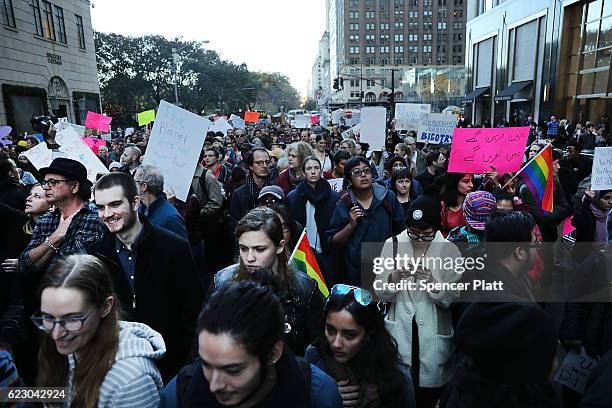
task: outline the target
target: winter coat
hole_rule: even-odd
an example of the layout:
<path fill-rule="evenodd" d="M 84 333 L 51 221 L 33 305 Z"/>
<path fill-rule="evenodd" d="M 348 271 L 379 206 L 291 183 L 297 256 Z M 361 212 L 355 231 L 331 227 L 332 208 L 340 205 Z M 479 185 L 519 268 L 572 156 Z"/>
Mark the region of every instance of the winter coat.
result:
<path fill-rule="evenodd" d="M 147 207 L 144 207 L 144 214 L 153 225 L 174 233 L 183 239 L 188 240 L 187 232 L 184 219 L 173 205 L 168 202 L 163 192 L 158 198 Z"/>
<path fill-rule="evenodd" d="M 562 187 L 558 178 L 554 176 L 553 199 L 553 211 L 549 213 L 544 214 L 541 208 L 538 207 L 528 187 L 524 184 L 520 187 L 519 195 L 530 212 L 534 217 L 539 227 L 543 237 L 543 242 L 554 242 L 558 239 L 557 229 L 558 225 L 566 219 L 570 213 L 570 207 L 566 200 Z"/>
<path fill-rule="evenodd" d="M 286 334 L 285 342 L 296 355 L 303 355 L 307 346 L 319 336 L 323 327 L 323 309 L 325 300 L 314 280 L 302 272 L 290 268 L 289 273 L 293 278 L 288 293 L 279 294 L 280 299 L 287 317 L 287 321 L 291 327 L 291 331 Z M 220 271 L 214 277 L 212 293 L 224 285 L 233 282 L 239 265 L 235 264 Z"/>
<path fill-rule="evenodd" d="M 146 324 L 163 336 L 167 349 L 166 357 L 160 362 L 159 367 L 165 381 L 175 375 L 179 368 L 188 362 L 188 356 L 192 343 L 197 318 L 202 302 L 202 291 L 192 253 L 188 243 L 174 234 L 154 226 L 140 214 L 143 225 L 140 240 L 136 247 L 136 260 L 134 280 L 130 283 L 116 252 L 116 237 L 107 230 L 102 238 L 87 247 L 88 253 L 97 257 L 104 263 L 109 271 L 123 311 L 129 319 Z"/>
<path fill-rule="evenodd" d="M 26 188 L 17 181 L 1 182 L 0 185 L 0 202 L 4 203 L 13 208 L 23 211 L 25 210 L 26 200 L 28 196 Z"/>
<path fill-rule="evenodd" d="M 372 183 L 373 197 L 369 210 L 364 209 L 358 202 L 351 188 L 347 189 L 348 199 L 360 207 L 364 213 L 364 217 L 358 222 L 356 229 L 352 231 L 352 235 L 342 247 L 344 254 L 344 259 L 349 282 L 354 285 L 360 286 L 361 280 L 361 249 L 362 243 L 372 242 L 381 244 L 390 237 L 399 233 L 405 229 L 404 213 L 401 206 L 394 193 L 385 186 L 378 183 Z M 338 200 L 329 227 L 326 233 L 327 239 L 333 248 L 331 241 L 335 234 L 345 228 L 350 221 L 350 209 L 346 202 L 347 198 Z"/>
<path fill-rule="evenodd" d="M 454 372 L 452 356 L 454 351 L 454 332 L 452 323 L 450 306 L 459 297 L 459 292 L 443 290 L 436 293 L 419 290 L 392 290 L 387 287 L 381 288 L 376 282 L 388 282 L 390 275 L 396 268 L 383 268 L 383 272 L 378 274 L 374 283 L 377 295 L 386 302 L 390 302 L 385 322 L 388 331 L 397 340 L 400 356 L 404 364 L 412 367 L 414 358 L 412 354 L 413 322 L 414 318 L 418 327 L 419 363 L 420 367 L 418 377 L 420 387 L 431 388 L 442 387 L 450 381 Z M 457 259 L 462 257 L 456 246 L 443 238 L 442 233 L 438 231 L 426 252 L 425 257 L 431 259 Z M 395 254 L 411 258 L 415 255 L 412 243 L 406 230 L 397 236 L 397 253 L 393 249 L 393 242 L 391 238 L 386 241 L 380 256 L 383 259 L 394 258 Z M 429 269 L 436 281 L 446 283 L 459 281 L 462 276 L 446 263 L 432 262 Z"/>
<path fill-rule="evenodd" d="M 103 408 L 119 407 L 124 408 L 134 407 L 143 408 L 154 408 L 158 407 L 163 384 L 161 376 L 156 366 L 156 361 L 162 358 L 166 351 L 164 340 L 160 334 L 144 324 L 121 321 L 119 332 L 119 344 L 114 363 L 106 375 L 100 387 L 98 407 Z M 69 366 L 68 379 L 69 389 L 74 389 L 74 377 L 76 365 L 75 354 L 68 355 Z"/>

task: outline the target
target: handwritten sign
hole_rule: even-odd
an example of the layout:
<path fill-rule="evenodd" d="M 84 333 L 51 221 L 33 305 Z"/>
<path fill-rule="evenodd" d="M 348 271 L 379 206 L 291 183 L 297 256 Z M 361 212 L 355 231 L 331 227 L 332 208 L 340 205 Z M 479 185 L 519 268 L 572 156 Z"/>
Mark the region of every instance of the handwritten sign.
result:
<path fill-rule="evenodd" d="M 491 170 L 490 166 L 495 166 L 499 174 L 516 171 L 520 169 L 526 143 L 529 132 L 529 127 L 511 127 L 507 128 L 458 128 L 454 130 L 448 172 L 465 173 L 480 173 Z"/>
<path fill-rule="evenodd" d="M 612 189 L 612 147 L 596 147 L 594 153 L 591 181 L 591 187 L 594 191 Z"/>
<path fill-rule="evenodd" d="M 110 124 L 112 121 L 112 117 L 107 116 L 93 112 L 89 111 L 86 118 L 85 127 L 92 129 L 97 129 L 104 132 L 110 132 Z"/>
<path fill-rule="evenodd" d="M 309 128 L 311 124 L 311 120 L 309 115 L 295 115 L 294 127 L 298 129 L 305 129 Z"/>
<path fill-rule="evenodd" d="M 395 126 L 395 130 L 411 130 L 418 131 L 419 125 L 422 120 L 424 115 L 431 112 L 431 104 L 398 103 L 395 109 L 395 117 L 396 121 Z"/>
<path fill-rule="evenodd" d="M 246 125 L 244 120 L 238 116 L 234 114 L 233 113 L 230 117 L 229 121 L 235 129 L 243 129 L 244 131 Z"/>
<path fill-rule="evenodd" d="M 385 143 L 386 117 L 386 107 L 373 106 L 375 107 L 364 107 L 361 111 L 361 116 L 360 141 L 363 142 L 368 143 L 371 151 L 384 149 Z"/>
<path fill-rule="evenodd" d="M 99 147 L 104 146 L 106 146 L 106 141 L 102 139 L 92 138 L 83 138 L 82 141 L 97 155 L 99 152 Z"/>
<path fill-rule="evenodd" d="M 341 133 L 343 140 L 351 138 L 356 140 L 356 136 L 360 133 L 361 124 L 357 124 L 351 128 Z"/>
<path fill-rule="evenodd" d="M 554 377 L 555 381 L 572 389 L 581 394 L 583 393 L 586 385 L 586 381 L 589 375 L 598 362 L 598 359 L 594 359 L 588 355 L 582 346 L 579 354 L 576 350 L 571 350 L 566 356 L 562 363 L 557 370 Z"/>
<path fill-rule="evenodd" d="M 233 128 L 224 117 L 218 117 L 214 122 L 209 129 L 209 131 L 216 132 L 220 132 L 224 134 L 224 136 L 226 136 L 229 129 L 233 129 Z"/>
<path fill-rule="evenodd" d="M 186 201 L 193 176 L 206 134 L 211 124 L 209 120 L 162 100 L 160 104 L 149 140 L 143 164 L 153 165 L 159 168 L 164 177 L 165 191 L 173 192 L 179 200 Z"/>
<path fill-rule="evenodd" d="M 87 168 L 87 178 L 94 184 L 98 173 L 107 174 L 108 170 L 93 152 L 79 136 L 72 127 L 68 127 L 62 131 L 57 133 L 56 140 L 60 147 L 58 152 L 53 152 L 47 148 L 46 143 L 41 143 L 23 153 L 36 168 L 48 167 L 54 158 L 59 157 L 66 157 L 80 162 Z"/>
<path fill-rule="evenodd" d="M 327 180 L 333 190 L 339 193 L 341 193 L 343 190 L 343 178 L 333 178 L 335 179 L 331 179 Z"/>
<path fill-rule="evenodd" d="M 432 144 L 450 144 L 452 141 L 453 133 L 457 123 L 457 115 L 451 115 L 432 113 L 424 114 L 419 126 L 417 136 L 417 142 L 420 142 Z"/>

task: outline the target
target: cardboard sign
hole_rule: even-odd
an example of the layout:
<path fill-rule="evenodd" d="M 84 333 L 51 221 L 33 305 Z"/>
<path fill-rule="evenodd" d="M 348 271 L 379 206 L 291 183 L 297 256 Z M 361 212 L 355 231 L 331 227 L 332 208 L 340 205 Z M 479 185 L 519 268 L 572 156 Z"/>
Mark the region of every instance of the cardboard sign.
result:
<path fill-rule="evenodd" d="M 295 118 L 294 127 L 298 129 L 305 129 L 309 128 L 311 124 L 311 120 L 309 115 L 296 115 Z"/>
<path fill-rule="evenodd" d="M 596 191 L 612 189 L 612 147 L 595 147 L 591 179 L 591 186 L 592 190 Z"/>
<path fill-rule="evenodd" d="M 255 123 L 259 120 L 260 114 L 259 116 L 259 112 L 253 111 L 247 111 L 246 113 L 245 111 L 244 120 L 246 122 L 250 122 Z"/>
<path fill-rule="evenodd" d="M 67 121 L 67 118 L 60 118 L 57 124 L 54 125 L 54 126 L 58 133 L 64 130 L 68 127 L 72 127 L 77 133 L 80 137 L 84 137 L 85 131 L 85 126 L 79 125 L 74 124 Z M 41 137 L 42 139 L 42 134 Z"/>
<path fill-rule="evenodd" d="M 361 133 L 360 132 L 361 124 L 357 124 L 351 128 L 341 133 L 342 138 L 345 139 L 350 139 L 348 138 L 356 139 L 357 134 Z"/>
<path fill-rule="evenodd" d="M 243 119 L 236 115 L 232 114 L 230 117 L 229 122 L 231 122 L 231 125 L 236 129 L 242 129 L 244 130 L 246 126 L 245 122 Z"/>
<path fill-rule="evenodd" d="M 227 132 L 229 129 L 233 129 L 233 128 L 224 117 L 218 117 L 220 118 L 216 119 L 214 123 L 210 126 L 209 131 L 216 132 L 220 132 L 224 134 L 224 136 L 227 136 Z"/>
<path fill-rule="evenodd" d="M 95 129 L 105 132 L 110 132 L 110 124 L 112 121 L 112 117 L 107 116 L 93 112 L 89 111 L 87 114 L 85 125 L 86 128 Z"/>
<path fill-rule="evenodd" d="M 333 178 L 335 179 L 331 179 L 327 180 L 329 183 L 332 189 L 333 190 L 339 193 L 341 193 L 343 190 L 343 178 Z"/>
<path fill-rule="evenodd" d="M 418 131 L 419 125 L 422 120 L 424 115 L 431 112 L 431 104 L 398 103 L 395 108 L 395 117 L 396 121 L 395 126 L 395 130 L 411 130 Z"/>
<path fill-rule="evenodd" d="M 375 107 L 365 107 L 361 109 L 360 140 L 362 142 L 368 143 L 370 147 L 370 151 L 383 150 L 385 146 L 386 114 L 386 107 L 373 106 Z"/>
<path fill-rule="evenodd" d="M 480 173 L 491 170 L 491 166 L 495 166 L 499 174 L 518 171 L 520 169 L 529 132 L 529 127 L 509 127 L 507 128 L 456 128 L 454 131 L 448 169 L 449 172 L 464 173 Z"/>
<path fill-rule="evenodd" d="M 66 157 L 80 162 L 87 168 L 87 178 L 94 184 L 98 173 L 107 174 L 108 170 L 99 159 L 80 137 L 72 127 L 68 127 L 62 131 L 57 133 L 56 140 L 60 147 L 58 152 L 53 152 L 47 148 L 46 143 L 41 143 L 23 153 L 36 168 L 48 167 L 54 158 L 59 157 Z"/>
<path fill-rule="evenodd" d="M 586 385 L 586 381 L 589 375 L 598 362 L 598 359 L 594 359 L 588 355 L 582 346 L 579 354 L 576 350 L 571 350 L 567 355 L 555 373 L 554 380 L 555 381 L 572 389 L 581 394 L 583 393 Z"/>
<path fill-rule="evenodd" d="M 97 155 L 99 152 L 99 147 L 102 146 L 106 146 L 106 141 L 102 139 L 92 138 L 82 138 L 82 141 Z"/>
<path fill-rule="evenodd" d="M 193 176 L 206 134 L 211 124 L 209 120 L 162 100 L 159 106 L 155 122 L 149 140 L 143 164 L 153 165 L 159 168 L 164 177 L 165 191 L 175 195 L 179 200 L 186 201 Z"/>
<path fill-rule="evenodd" d="M 153 109 L 138 113 L 137 118 L 138 116 L 138 124 L 139 126 L 143 126 L 147 125 L 155 120 L 155 111 L 156 110 Z"/>
<path fill-rule="evenodd" d="M 431 144 L 450 144 L 452 141 L 453 133 L 457 123 L 457 115 L 449 115 L 433 113 L 429 113 L 424 115 L 419 125 L 416 141 Z"/>

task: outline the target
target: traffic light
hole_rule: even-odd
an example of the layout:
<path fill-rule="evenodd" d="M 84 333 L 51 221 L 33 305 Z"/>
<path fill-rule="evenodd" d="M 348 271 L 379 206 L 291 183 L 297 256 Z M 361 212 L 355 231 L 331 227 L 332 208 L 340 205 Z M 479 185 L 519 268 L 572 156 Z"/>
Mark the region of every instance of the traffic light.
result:
<path fill-rule="evenodd" d="M 334 81 L 333 89 L 338 90 L 339 90 L 339 78 L 335 78 Z"/>

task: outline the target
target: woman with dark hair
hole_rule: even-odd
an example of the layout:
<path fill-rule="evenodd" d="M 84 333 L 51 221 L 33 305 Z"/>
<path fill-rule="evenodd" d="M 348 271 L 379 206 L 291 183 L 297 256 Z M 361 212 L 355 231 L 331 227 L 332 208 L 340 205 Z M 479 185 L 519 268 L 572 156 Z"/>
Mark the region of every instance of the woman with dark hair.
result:
<path fill-rule="evenodd" d="M 283 336 L 287 325 L 282 304 L 270 288 L 247 281 L 222 286 L 210 299 L 199 318 L 196 332 L 198 340 L 198 360 L 181 369 L 177 377 L 170 382 L 164 392 L 160 408 L 182 407 L 213 408 L 226 406 L 260 408 L 310 407 L 339 408 L 342 404 L 333 380 L 321 370 L 296 357 L 285 347 Z"/>
<path fill-rule="evenodd" d="M 41 311 L 32 317 L 34 325 L 46 334 L 42 339 L 38 360 L 39 367 L 37 387 L 67 387 L 66 407 L 158 407 L 161 390 L 163 386 L 162 379 L 154 361 L 162 358 L 165 353 L 165 346 L 161 335 L 142 323 L 120 321 L 121 314 L 108 271 L 96 257 L 88 255 L 73 255 L 57 262 L 51 272 L 43 276 L 40 287 Z"/>
<path fill-rule="evenodd" d="M 390 181 L 390 188 L 396 195 L 405 213 L 406 214 L 412 200 L 414 200 L 417 196 L 414 186 L 414 181 L 411 172 L 406 168 L 404 168 L 393 172 Z"/>
<path fill-rule="evenodd" d="M 317 157 L 308 156 L 302 165 L 305 178 L 288 196 L 288 205 L 296 220 L 305 227 L 308 240 L 327 283 L 332 282 L 334 269 L 329 258 L 329 246 L 325 236 L 330 222 L 334 207 L 340 195 L 333 190 L 328 182 L 322 178 L 321 163 Z"/>
<path fill-rule="evenodd" d="M 441 212 L 441 231 L 446 239 L 450 230 L 456 227 L 467 225 L 463 212 L 463 203 L 467 194 L 475 190 L 473 173 L 447 173 L 441 193 L 441 203 L 442 207 Z"/>
<path fill-rule="evenodd" d="M 395 171 L 407 168 L 407 164 L 405 159 L 400 156 L 394 155 L 385 161 L 383 179 L 386 180 L 390 179 L 392 175 Z"/>
<path fill-rule="evenodd" d="M 372 299 L 372 295 L 367 290 L 343 284 L 333 286 L 325 307 L 325 328 L 322 336 L 306 350 L 305 359 L 323 370 L 337 381 L 339 391 L 345 406 L 399 408 L 412 408 L 416 407 L 412 382 L 408 368 L 401 363 L 396 342 L 387 331 L 384 324 L 384 317 Z"/>
<path fill-rule="evenodd" d="M 315 148 L 314 151 L 314 156 L 317 157 L 322 165 L 322 171 L 328 171 L 332 169 L 332 164 L 330 156 L 326 151 L 328 144 L 327 140 L 323 134 L 320 134 L 316 136 Z"/>
<path fill-rule="evenodd" d="M 257 207 L 245 215 L 239 222 L 236 228 L 236 237 L 239 250 L 239 262 L 218 272 L 215 276 L 211 289 L 213 293 L 224 285 L 245 280 L 255 280 L 272 286 L 282 302 L 287 320 L 285 342 L 295 354 L 302 355 L 310 342 L 317 336 L 321 322 L 324 299 L 315 281 L 304 273 L 295 270 L 288 265 L 288 258 L 281 220 L 272 209 L 265 207 Z"/>

